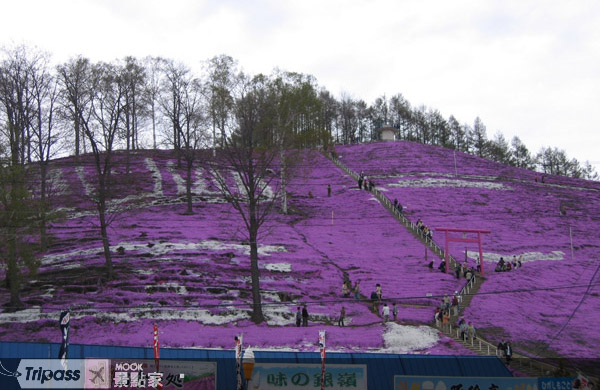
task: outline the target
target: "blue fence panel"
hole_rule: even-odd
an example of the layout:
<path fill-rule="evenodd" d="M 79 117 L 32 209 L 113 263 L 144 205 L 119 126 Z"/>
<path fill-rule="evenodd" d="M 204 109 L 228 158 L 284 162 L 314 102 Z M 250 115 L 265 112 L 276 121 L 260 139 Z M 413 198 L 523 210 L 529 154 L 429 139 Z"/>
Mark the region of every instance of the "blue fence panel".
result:
<path fill-rule="evenodd" d="M 406 355 L 359 353 L 327 353 L 327 361 L 331 364 L 358 364 L 367 366 L 367 383 L 369 389 L 393 389 L 393 375 L 467 376 L 508 377 L 512 375 L 497 357 L 449 356 Z M 237 381 L 236 375 L 235 352 L 231 350 L 217 350 L 161 348 L 161 359 L 190 360 L 217 362 L 217 381 L 218 389 L 230 389 L 235 388 Z M 73 359 L 78 358 L 148 359 L 153 359 L 153 348 L 71 344 L 69 348 L 69 357 Z M 32 343 L 0 342 L 0 358 L 57 358 L 60 345 L 56 343 Z M 321 360 L 319 352 L 288 352 L 254 351 L 257 362 L 274 363 L 289 363 L 320 364 Z"/>
<path fill-rule="evenodd" d="M 495 356 L 475 357 L 477 356 L 469 357 L 465 356 L 458 359 L 458 362 L 461 367 L 461 371 L 468 374 L 468 376 L 495 377 L 504 377 L 512 375 L 506 366 Z"/>

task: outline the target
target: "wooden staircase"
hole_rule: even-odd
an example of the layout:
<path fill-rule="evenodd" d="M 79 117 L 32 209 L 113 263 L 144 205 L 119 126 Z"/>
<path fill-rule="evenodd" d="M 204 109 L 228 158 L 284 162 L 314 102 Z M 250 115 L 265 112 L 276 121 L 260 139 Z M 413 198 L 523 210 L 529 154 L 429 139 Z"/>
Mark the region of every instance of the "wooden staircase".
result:
<path fill-rule="evenodd" d="M 386 209 L 410 232 L 436 255 L 441 259 L 445 259 L 445 250 L 443 249 L 432 240 L 424 236 L 415 224 L 413 223 L 396 209 L 391 201 L 375 187 L 371 192 Z M 325 157 L 332 161 L 337 166 L 356 181 L 359 179 L 359 175 L 351 170 L 337 158 L 333 158 L 330 154 L 324 153 Z M 459 263 L 452 255 L 448 254 L 450 268 L 454 269 Z"/>

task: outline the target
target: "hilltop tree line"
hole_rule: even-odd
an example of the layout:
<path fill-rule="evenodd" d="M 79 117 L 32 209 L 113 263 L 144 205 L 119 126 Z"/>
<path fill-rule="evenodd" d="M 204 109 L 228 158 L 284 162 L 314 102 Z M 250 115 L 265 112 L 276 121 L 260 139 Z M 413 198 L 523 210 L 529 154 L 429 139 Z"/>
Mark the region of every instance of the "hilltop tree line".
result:
<path fill-rule="evenodd" d="M 277 70 L 269 74 L 248 75 L 230 56 L 220 55 L 204 61 L 201 74 L 195 74 L 189 66 L 173 59 L 154 57 L 139 58 L 129 57 L 110 62 L 95 62 L 80 56 L 54 66 L 49 54 L 26 46 L 3 49 L 0 59 L 0 226 L 3 236 L 0 253 L 6 264 L 6 286 L 11 292 L 10 307 L 22 307 L 19 292 L 24 268 L 34 273 L 40 263 L 33 254 L 44 252 L 48 244 L 47 228 L 58 216 L 48 204 L 53 190 L 48 171 L 50 161 L 57 156 L 72 155 L 75 160 L 92 157 L 95 180 L 90 198 L 96 204 L 100 237 L 104 251 L 107 282 L 114 278 L 108 226 L 115 215 L 109 203 L 115 194 L 114 169 L 118 161 L 129 175 L 129 154 L 138 149 L 172 149 L 177 157 L 178 167 L 186 172 L 186 214 L 193 214 L 192 189 L 192 168 L 202 165 L 216 182 L 224 197 L 239 213 L 245 224 L 250 247 L 253 306 L 253 321 L 263 321 L 260 299 L 257 245 L 260 229 L 276 202 L 280 202 L 282 212 L 287 213 L 286 183 L 294 165 L 294 151 L 306 148 L 328 148 L 335 143 L 359 143 L 379 140 L 379 127 L 394 126 L 400 139 L 447 147 L 516 166 L 540 170 L 547 173 L 594 179 L 598 177 L 589 163 L 583 165 L 557 148 L 543 148 L 535 157 L 516 136 L 509 144 L 500 133 L 489 139 L 482 119 L 476 118 L 471 126 L 451 116 L 446 120 L 437 110 L 412 106 L 401 94 L 378 98 L 370 105 L 345 95 L 337 99 L 310 75 Z M 231 187 L 227 174 L 233 170 L 238 181 L 237 187 Z M 277 183 L 275 194 L 266 194 L 271 183 Z"/>
<path fill-rule="evenodd" d="M 86 127 L 93 118 L 85 115 L 88 107 L 97 101 L 109 77 L 114 85 L 119 113 L 119 122 L 113 133 L 112 148 L 126 150 L 153 148 L 171 148 L 185 156 L 185 150 L 200 148 L 218 148 L 233 129 L 232 114 L 232 100 L 245 75 L 233 58 L 223 55 L 204 61 L 202 74 L 196 76 L 186 64 L 160 57 L 126 58 L 108 63 L 104 62 L 92 63 L 88 58 L 76 57 L 55 67 L 50 65 L 50 54 L 23 46 L 3 50 L 0 67 L 1 97 L 0 122 L 5 159 L 15 159 L 29 163 L 68 153 L 77 156 L 94 151 L 94 140 L 86 135 Z M 293 126 L 297 136 L 303 137 L 302 147 L 319 146 L 326 142 L 346 144 L 379 141 L 379 127 L 395 126 L 398 139 L 446 147 L 511 165 L 547 173 L 596 180 L 597 174 L 591 165 L 568 157 L 564 150 L 554 147 L 544 147 L 534 155 L 516 135 L 510 142 L 499 132 L 489 139 L 484 122 L 478 117 L 471 123 L 462 122 L 453 116 L 444 118 L 438 110 L 424 106 L 415 107 L 401 94 L 379 97 L 370 105 L 361 99 L 355 99 L 345 94 L 336 99 L 325 87 L 318 86 L 313 76 L 275 70 L 269 78 L 286 78 L 293 83 L 302 83 L 316 98 L 317 107 L 311 107 L 312 112 L 295 119 Z M 201 116 L 203 121 L 202 141 L 192 132 Z M 104 116 L 100 127 L 109 124 L 110 118 Z"/>
<path fill-rule="evenodd" d="M 179 168 L 186 170 L 186 214 L 193 214 L 191 184 L 193 167 L 202 165 L 213 178 L 223 196 L 239 213 L 245 224 L 250 248 L 253 320 L 263 322 L 259 282 L 258 251 L 259 231 L 275 204 L 281 200 L 281 211 L 287 213 L 287 199 L 283 195 L 295 155 L 294 151 L 302 148 L 329 147 L 331 138 L 324 125 L 323 107 L 315 81 L 311 76 L 277 70 L 269 75 L 247 75 L 230 56 L 219 56 L 206 61 L 203 77 L 196 76 L 187 65 L 168 59 L 152 58 L 141 60 L 130 57 L 110 63 L 96 62 L 80 57 L 53 67 L 47 54 L 21 46 L 4 52 L 0 65 L 0 228 L 5 239 L 0 244 L 0 255 L 7 268 L 5 285 L 10 291 L 9 308 L 21 309 L 20 290 L 25 269 L 32 275 L 41 264 L 35 255 L 44 252 L 48 242 L 47 231 L 49 225 L 58 217 L 48 205 L 52 190 L 48 170 L 50 159 L 71 150 L 76 161 L 91 161 L 94 173 L 88 197 L 96 205 L 99 230 L 105 261 L 105 283 L 114 279 L 109 226 L 116 214 L 112 200 L 118 196 L 115 170 L 130 172 L 129 153 L 141 148 L 169 148 L 174 150 Z M 274 192 L 271 184 L 276 182 L 278 188 Z"/>

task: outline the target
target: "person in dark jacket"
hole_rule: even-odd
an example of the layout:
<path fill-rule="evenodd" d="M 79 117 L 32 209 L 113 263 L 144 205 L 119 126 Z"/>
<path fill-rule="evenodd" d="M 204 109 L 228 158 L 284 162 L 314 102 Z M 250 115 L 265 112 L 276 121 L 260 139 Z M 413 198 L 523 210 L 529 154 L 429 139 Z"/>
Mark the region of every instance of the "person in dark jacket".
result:
<path fill-rule="evenodd" d="M 296 317 L 296 326 L 299 327 L 301 326 L 302 318 L 301 308 L 299 307 L 297 308 Z"/>
<path fill-rule="evenodd" d="M 342 327 L 346 326 L 344 324 L 344 321 L 346 313 L 345 307 L 342 307 L 341 309 L 339 318 L 338 322 L 338 326 Z"/>
<path fill-rule="evenodd" d="M 507 341 L 505 351 L 506 360 L 506 364 L 509 365 L 512 358 L 513 350 L 512 352 L 512 347 L 509 341 L 508 343 Z"/>
<path fill-rule="evenodd" d="M 499 356 L 501 357 L 505 356 L 506 347 L 506 343 L 503 339 L 499 344 L 498 342 L 497 348 L 501 355 Z"/>
<path fill-rule="evenodd" d="M 308 318 L 309 316 L 306 304 L 303 306 L 302 313 L 302 325 L 303 327 L 307 327 L 308 325 Z"/>

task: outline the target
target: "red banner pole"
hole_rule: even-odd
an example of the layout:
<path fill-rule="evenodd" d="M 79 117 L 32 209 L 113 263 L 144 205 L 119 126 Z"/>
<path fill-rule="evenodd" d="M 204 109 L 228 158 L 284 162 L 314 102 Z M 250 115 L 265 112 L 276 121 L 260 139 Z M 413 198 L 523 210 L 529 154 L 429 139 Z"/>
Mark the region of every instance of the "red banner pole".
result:
<path fill-rule="evenodd" d="M 238 335 L 240 336 L 235 337 L 236 347 L 235 346 L 236 356 L 236 364 L 237 386 L 237 390 L 243 390 L 243 384 L 241 372 L 241 367 L 242 347 L 242 343 L 243 335 Z"/>
<path fill-rule="evenodd" d="M 153 343 L 154 355 L 156 371 L 157 373 L 160 372 L 159 363 L 160 356 L 159 343 L 158 329 L 157 324 L 154 324 L 153 335 Z M 157 386 L 159 390 L 163 388 L 162 382 L 159 382 Z"/>

